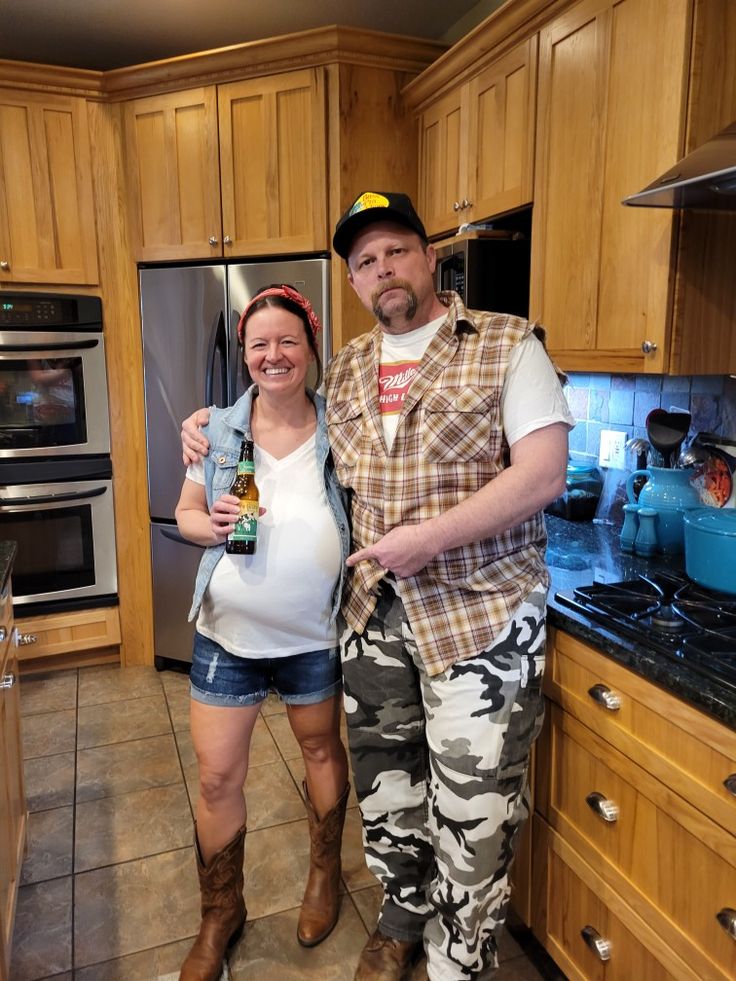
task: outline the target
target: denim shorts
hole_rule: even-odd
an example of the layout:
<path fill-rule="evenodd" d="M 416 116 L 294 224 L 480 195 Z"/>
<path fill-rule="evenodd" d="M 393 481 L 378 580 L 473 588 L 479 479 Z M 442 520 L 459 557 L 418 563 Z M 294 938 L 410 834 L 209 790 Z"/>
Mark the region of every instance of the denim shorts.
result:
<path fill-rule="evenodd" d="M 285 704 L 303 705 L 321 702 L 340 692 L 342 687 L 339 651 L 337 647 L 278 658 L 249 658 L 232 655 L 216 642 L 202 635 L 197 631 L 194 639 L 193 660 L 190 676 L 192 699 L 205 704 L 237 707 L 260 704 L 272 690 Z"/>

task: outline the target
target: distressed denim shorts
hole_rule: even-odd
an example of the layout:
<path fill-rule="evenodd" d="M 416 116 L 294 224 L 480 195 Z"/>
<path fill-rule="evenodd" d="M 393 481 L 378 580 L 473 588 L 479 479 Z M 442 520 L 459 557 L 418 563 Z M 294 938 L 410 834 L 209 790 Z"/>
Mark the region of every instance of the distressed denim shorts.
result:
<path fill-rule="evenodd" d="M 192 668 L 190 673 L 191 697 L 201 703 L 220 706 L 245 706 L 259 704 L 273 690 L 285 704 L 302 705 L 318 703 L 332 697 L 342 690 L 339 651 L 337 647 L 278 658 L 248 658 L 232 655 L 216 642 L 202 635 L 197 631 L 194 639 Z"/>

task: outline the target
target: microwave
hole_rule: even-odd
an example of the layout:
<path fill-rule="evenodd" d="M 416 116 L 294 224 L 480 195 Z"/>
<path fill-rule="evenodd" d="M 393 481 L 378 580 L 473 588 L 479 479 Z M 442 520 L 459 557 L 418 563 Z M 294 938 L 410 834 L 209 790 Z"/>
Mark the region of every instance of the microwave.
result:
<path fill-rule="evenodd" d="M 508 233 L 485 238 L 464 238 L 436 245 L 435 285 L 438 292 L 452 290 L 458 293 L 467 308 L 527 317 L 529 311 L 530 251 L 530 238 L 517 233 Z"/>

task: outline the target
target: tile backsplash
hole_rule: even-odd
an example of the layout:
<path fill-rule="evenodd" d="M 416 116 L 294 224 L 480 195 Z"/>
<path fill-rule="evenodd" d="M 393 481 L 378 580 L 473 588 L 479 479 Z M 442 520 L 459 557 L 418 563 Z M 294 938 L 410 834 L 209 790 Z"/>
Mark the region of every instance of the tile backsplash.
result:
<path fill-rule="evenodd" d="M 688 410 L 692 416 L 690 437 L 699 432 L 709 432 L 728 437 L 736 437 L 736 378 L 729 376 L 681 376 L 586 374 L 570 373 L 565 392 L 571 411 L 577 422 L 570 435 L 570 453 L 573 458 L 597 460 L 601 429 L 621 430 L 630 436 L 646 437 L 645 420 L 652 408 Z M 630 466 L 636 461 L 628 460 Z"/>

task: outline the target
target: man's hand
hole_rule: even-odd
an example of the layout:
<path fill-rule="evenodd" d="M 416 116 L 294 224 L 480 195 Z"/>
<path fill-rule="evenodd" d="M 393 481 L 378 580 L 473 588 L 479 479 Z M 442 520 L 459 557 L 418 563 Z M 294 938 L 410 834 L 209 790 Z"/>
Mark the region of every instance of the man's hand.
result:
<path fill-rule="evenodd" d="M 197 410 L 183 422 L 181 431 L 183 463 L 187 466 L 198 462 L 209 453 L 209 442 L 201 432 L 199 427 L 207 425 L 210 417 L 209 409 L 202 408 Z"/>
<path fill-rule="evenodd" d="M 373 545 L 356 551 L 347 558 L 346 564 L 351 567 L 362 561 L 373 559 L 385 570 L 391 572 L 398 577 L 408 577 L 416 574 L 435 556 L 440 549 L 435 547 L 426 525 L 407 525 L 394 528 Z"/>

